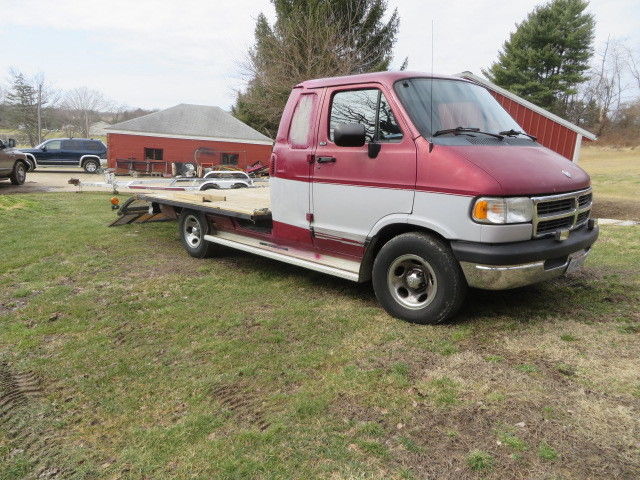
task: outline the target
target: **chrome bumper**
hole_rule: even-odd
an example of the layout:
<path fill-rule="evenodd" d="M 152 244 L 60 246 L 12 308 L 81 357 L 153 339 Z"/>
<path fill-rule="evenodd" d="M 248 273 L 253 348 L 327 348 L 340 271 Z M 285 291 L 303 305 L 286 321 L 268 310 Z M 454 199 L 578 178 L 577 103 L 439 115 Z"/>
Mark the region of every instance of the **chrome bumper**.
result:
<path fill-rule="evenodd" d="M 545 268 L 545 261 L 538 261 L 524 264 L 499 266 L 491 265 L 484 265 L 463 261 L 459 262 L 470 287 L 489 290 L 501 290 L 515 288 L 555 278 L 579 269 L 585 262 L 589 249 L 585 249 L 570 254 L 562 265 L 554 265 L 549 268 Z"/>

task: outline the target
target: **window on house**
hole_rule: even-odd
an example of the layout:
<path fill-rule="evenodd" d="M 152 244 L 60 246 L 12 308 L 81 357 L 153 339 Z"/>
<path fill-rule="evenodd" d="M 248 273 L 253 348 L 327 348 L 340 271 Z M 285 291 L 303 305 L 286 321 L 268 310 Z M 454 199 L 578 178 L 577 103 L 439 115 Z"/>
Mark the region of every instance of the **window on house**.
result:
<path fill-rule="evenodd" d="M 144 151 L 145 160 L 163 160 L 163 149 L 151 148 L 145 148 Z"/>
<path fill-rule="evenodd" d="M 400 141 L 402 137 L 402 132 L 385 97 L 379 89 L 367 89 L 363 90 L 340 91 L 334 95 L 331 108 L 330 123 L 330 139 L 333 140 L 333 131 L 338 124 L 358 123 L 364 125 L 367 141 L 387 142 L 392 141 Z"/>
<path fill-rule="evenodd" d="M 239 154 L 235 153 L 222 153 L 221 156 L 221 161 L 222 165 L 237 165 L 238 163 L 239 158 Z"/>

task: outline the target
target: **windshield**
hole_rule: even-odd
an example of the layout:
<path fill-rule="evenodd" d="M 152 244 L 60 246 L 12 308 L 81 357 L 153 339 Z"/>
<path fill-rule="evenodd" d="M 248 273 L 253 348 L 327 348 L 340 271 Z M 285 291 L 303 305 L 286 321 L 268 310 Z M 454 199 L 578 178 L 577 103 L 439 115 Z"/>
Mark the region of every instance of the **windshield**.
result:
<path fill-rule="evenodd" d="M 468 82 L 448 79 L 416 78 L 397 82 L 394 88 L 417 128 L 424 137 L 431 137 L 435 132 L 460 127 L 476 128 L 486 132 L 496 133 L 512 129 L 517 130 L 523 130 L 485 88 Z"/>

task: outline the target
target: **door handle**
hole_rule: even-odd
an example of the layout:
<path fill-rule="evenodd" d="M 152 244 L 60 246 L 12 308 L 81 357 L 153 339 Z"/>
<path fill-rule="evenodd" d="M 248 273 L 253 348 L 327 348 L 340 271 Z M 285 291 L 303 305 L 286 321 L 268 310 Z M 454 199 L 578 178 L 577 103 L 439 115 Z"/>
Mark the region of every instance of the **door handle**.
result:
<path fill-rule="evenodd" d="M 336 158 L 334 157 L 317 157 L 316 160 L 317 163 L 334 163 L 336 162 Z"/>

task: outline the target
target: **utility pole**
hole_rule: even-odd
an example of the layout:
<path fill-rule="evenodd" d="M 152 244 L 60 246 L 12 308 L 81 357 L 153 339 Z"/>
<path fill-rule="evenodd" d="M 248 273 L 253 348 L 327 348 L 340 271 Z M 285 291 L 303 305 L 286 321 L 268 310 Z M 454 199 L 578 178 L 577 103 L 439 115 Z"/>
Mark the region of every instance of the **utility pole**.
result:
<path fill-rule="evenodd" d="M 42 129 L 41 109 L 42 99 L 42 82 L 39 82 L 38 86 L 37 109 L 37 128 L 38 146 L 42 141 L 41 135 Z"/>

